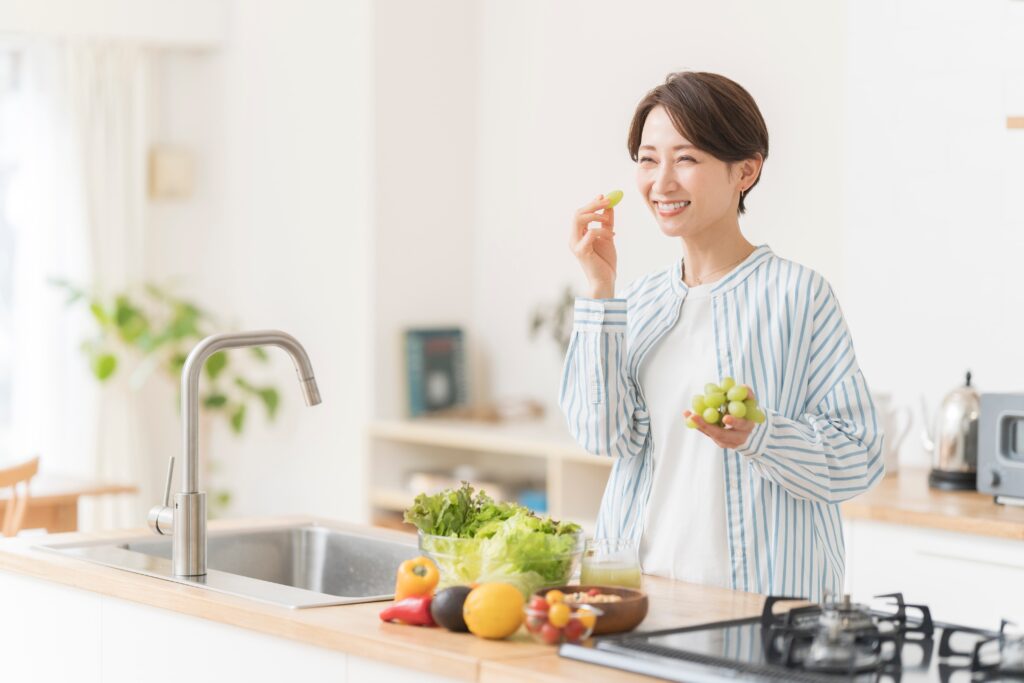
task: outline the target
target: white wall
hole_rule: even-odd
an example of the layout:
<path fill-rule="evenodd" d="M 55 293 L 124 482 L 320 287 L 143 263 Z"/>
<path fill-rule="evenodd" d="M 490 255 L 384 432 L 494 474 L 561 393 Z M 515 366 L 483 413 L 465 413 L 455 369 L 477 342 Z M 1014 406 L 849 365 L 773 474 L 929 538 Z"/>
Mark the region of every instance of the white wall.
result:
<path fill-rule="evenodd" d="M 981 391 L 1024 391 L 1024 364 L 1020 359 L 1024 303 L 1019 271 L 1024 261 L 1024 211 L 1019 202 L 1024 181 L 1024 133 L 1005 129 L 1006 116 L 1024 112 L 1024 3 L 1007 0 L 943 0 L 939 2 L 862 0 L 848 3 L 847 118 L 845 154 L 847 208 L 842 249 L 845 287 L 840 296 L 855 337 L 859 360 L 874 389 L 894 391 L 896 401 L 911 405 L 919 415 L 920 395 L 926 396 L 933 410 L 943 395 L 961 382 L 968 367 Z M 901 453 L 905 462 L 928 462 L 914 430 Z"/>
<path fill-rule="evenodd" d="M 662 236 L 639 198 L 625 141 L 635 104 L 670 72 L 686 69 L 719 71 L 745 86 L 757 100 L 770 130 L 770 154 L 741 224 L 751 241 L 769 243 L 778 254 L 809 264 L 841 286 L 841 256 L 836 249 L 842 223 L 843 5 L 805 0 L 783 3 L 645 0 L 625 6 L 613 0 L 509 3 L 490 0 L 483 3 L 480 78 L 480 146 L 475 261 L 475 332 L 492 362 L 493 390 L 500 395 L 537 395 L 555 411 L 562 352 L 548 338 L 528 342 L 528 323 L 533 306 L 554 301 L 565 283 L 573 283 L 580 292 L 585 281 L 567 246 L 572 213 L 598 193 L 621 187 L 627 194 L 617 210 L 620 286 L 646 272 L 664 267 L 681 256 L 681 245 Z"/>
<path fill-rule="evenodd" d="M 169 53 L 164 58 L 160 142 L 183 144 L 196 152 L 197 188 L 190 200 L 153 206 L 148 269 L 153 278 L 180 277 L 180 293 L 194 296 L 234 329 L 280 328 L 297 336 L 311 355 L 324 403 L 313 409 L 304 408 L 290 360 L 280 351 L 271 350 L 272 368 L 265 375 L 281 389 L 283 405 L 276 423 L 268 427 L 257 411 L 250 414 L 244 437 L 236 440 L 220 423 L 212 434 L 213 450 L 223 467 L 219 476 L 235 491 L 234 515 L 312 512 L 349 519 L 361 519 L 365 509 L 363 425 L 369 412 L 371 249 L 371 11 L 369 2 L 247 0 L 233 4 L 225 46 L 218 53 L 197 55 Z M 160 422 L 169 433 L 155 432 L 154 456 L 162 463 L 181 446 L 174 420 Z M 152 411 L 172 411 L 174 407 L 154 398 Z"/>
<path fill-rule="evenodd" d="M 454 325 L 469 329 L 472 316 L 474 217 L 476 183 L 478 3 L 474 0 L 423 2 L 419 0 L 377 0 L 374 4 L 373 50 L 374 125 L 373 163 L 375 184 L 374 207 L 373 315 L 375 319 L 373 383 L 375 412 L 378 417 L 397 417 L 405 414 L 406 402 L 402 332 L 405 327 Z"/>

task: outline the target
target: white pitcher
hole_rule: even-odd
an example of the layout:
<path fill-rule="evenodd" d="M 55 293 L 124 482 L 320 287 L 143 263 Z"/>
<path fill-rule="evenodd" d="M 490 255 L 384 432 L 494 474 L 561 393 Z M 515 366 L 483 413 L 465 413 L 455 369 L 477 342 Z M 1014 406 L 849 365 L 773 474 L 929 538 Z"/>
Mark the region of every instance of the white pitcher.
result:
<path fill-rule="evenodd" d="M 899 462 L 899 449 L 912 424 L 912 413 L 908 406 L 893 406 L 892 395 L 886 392 L 872 393 L 879 422 L 885 434 L 884 450 L 882 455 L 887 475 L 895 474 L 898 470 Z"/>

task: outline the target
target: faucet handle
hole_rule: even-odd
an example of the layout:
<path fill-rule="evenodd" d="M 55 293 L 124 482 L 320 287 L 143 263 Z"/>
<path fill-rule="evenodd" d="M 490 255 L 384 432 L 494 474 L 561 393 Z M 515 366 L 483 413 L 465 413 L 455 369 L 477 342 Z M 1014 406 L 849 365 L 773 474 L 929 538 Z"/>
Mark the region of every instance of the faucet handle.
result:
<path fill-rule="evenodd" d="M 173 509 L 171 506 L 170 498 L 175 457 L 171 457 L 169 461 L 163 505 L 158 505 L 152 508 L 149 513 L 147 519 L 148 524 L 155 533 L 161 535 L 167 535 L 171 533 L 173 528 Z"/>
<path fill-rule="evenodd" d="M 175 458 L 172 456 L 169 461 L 165 491 L 163 502 L 164 507 L 170 507 L 170 499 L 173 476 Z"/>

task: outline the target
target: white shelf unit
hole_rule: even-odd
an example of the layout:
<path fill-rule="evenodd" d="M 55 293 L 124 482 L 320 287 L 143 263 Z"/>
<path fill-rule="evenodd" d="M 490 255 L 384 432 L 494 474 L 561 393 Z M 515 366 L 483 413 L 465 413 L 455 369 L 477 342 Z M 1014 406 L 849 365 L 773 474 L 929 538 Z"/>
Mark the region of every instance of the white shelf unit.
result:
<path fill-rule="evenodd" d="M 567 433 L 564 426 L 541 421 L 494 423 L 424 418 L 400 420 L 375 420 L 369 426 L 370 454 L 370 519 L 375 523 L 393 526 L 418 492 L 408 489 L 407 480 L 412 472 L 451 470 L 460 465 L 471 465 L 488 479 L 500 482 L 513 482 L 529 479 L 543 482 L 547 498 L 547 514 L 556 519 L 579 522 L 588 534 L 593 534 L 597 512 L 612 463 L 611 458 L 592 455 L 580 448 Z"/>

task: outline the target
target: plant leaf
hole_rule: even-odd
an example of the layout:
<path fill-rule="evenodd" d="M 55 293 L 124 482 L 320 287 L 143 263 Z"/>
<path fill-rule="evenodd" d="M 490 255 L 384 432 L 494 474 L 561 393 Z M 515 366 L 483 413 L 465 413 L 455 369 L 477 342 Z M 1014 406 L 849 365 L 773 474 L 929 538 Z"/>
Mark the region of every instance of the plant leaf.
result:
<path fill-rule="evenodd" d="M 115 304 L 114 319 L 121 337 L 126 343 L 133 344 L 149 329 L 149 322 L 139 309 L 125 296 L 121 295 L 116 298 Z"/>
<path fill-rule="evenodd" d="M 218 351 L 208 358 L 205 364 L 205 369 L 208 377 L 212 380 L 216 379 L 228 364 L 228 357 L 226 351 Z"/>
<path fill-rule="evenodd" d="M 246 412 L 246 408 L 245 404 L 239 404 L 233 412 L 230 418 L 231 429 L 237 434 L 241 433 L 243 429 Z"/>
<path fill-rule="evenodd" d="M 267 412 L 268 419 L 271 420 L 275 419 L 279 403 L 279 393 L 274 387 L 265 387 L 259 390 L 258 395 L 263 402 Z"/>
<path fill-rule="evenodd" d="M 265 362 L 269 360 L 269 356 L 264 348 L 257 346 L 253 346 L 255 347 L 250 347 L 250 350 L 253 355 L 262 362 Z"/>
<path fill-rule="evenodd" d="M 117 359 L 113 354 L 107 353 L 101 353 L 94 356 L 92 363 L 92 369 L 94 374 L 101 382 L 107 380 L 115 371 L 117 367 Z"/>
<path fill-rule="evenodd" d="M 110 323 L 110 319 L 103 307 L 97 300 L 90 301 L 89 309 L 93 316 L 101 327 L 107 327 Z"/>
<path fill-rule="evenodd" d="M 187 359 L 187 354 L 181 352 L 177 352 L 172 354 L 168 361 L 168 371 L 173 375 L 180 375 L 184 367 L 184 365 Z"/>
<path fill-rule="evenodd" d="M 204 407 L 211 409 L 218 409 L 224 407 L 228 400 L 226 395 L 218 392 L 214 392 L 209 394 L 204 398 L 203 403 Z"/>

